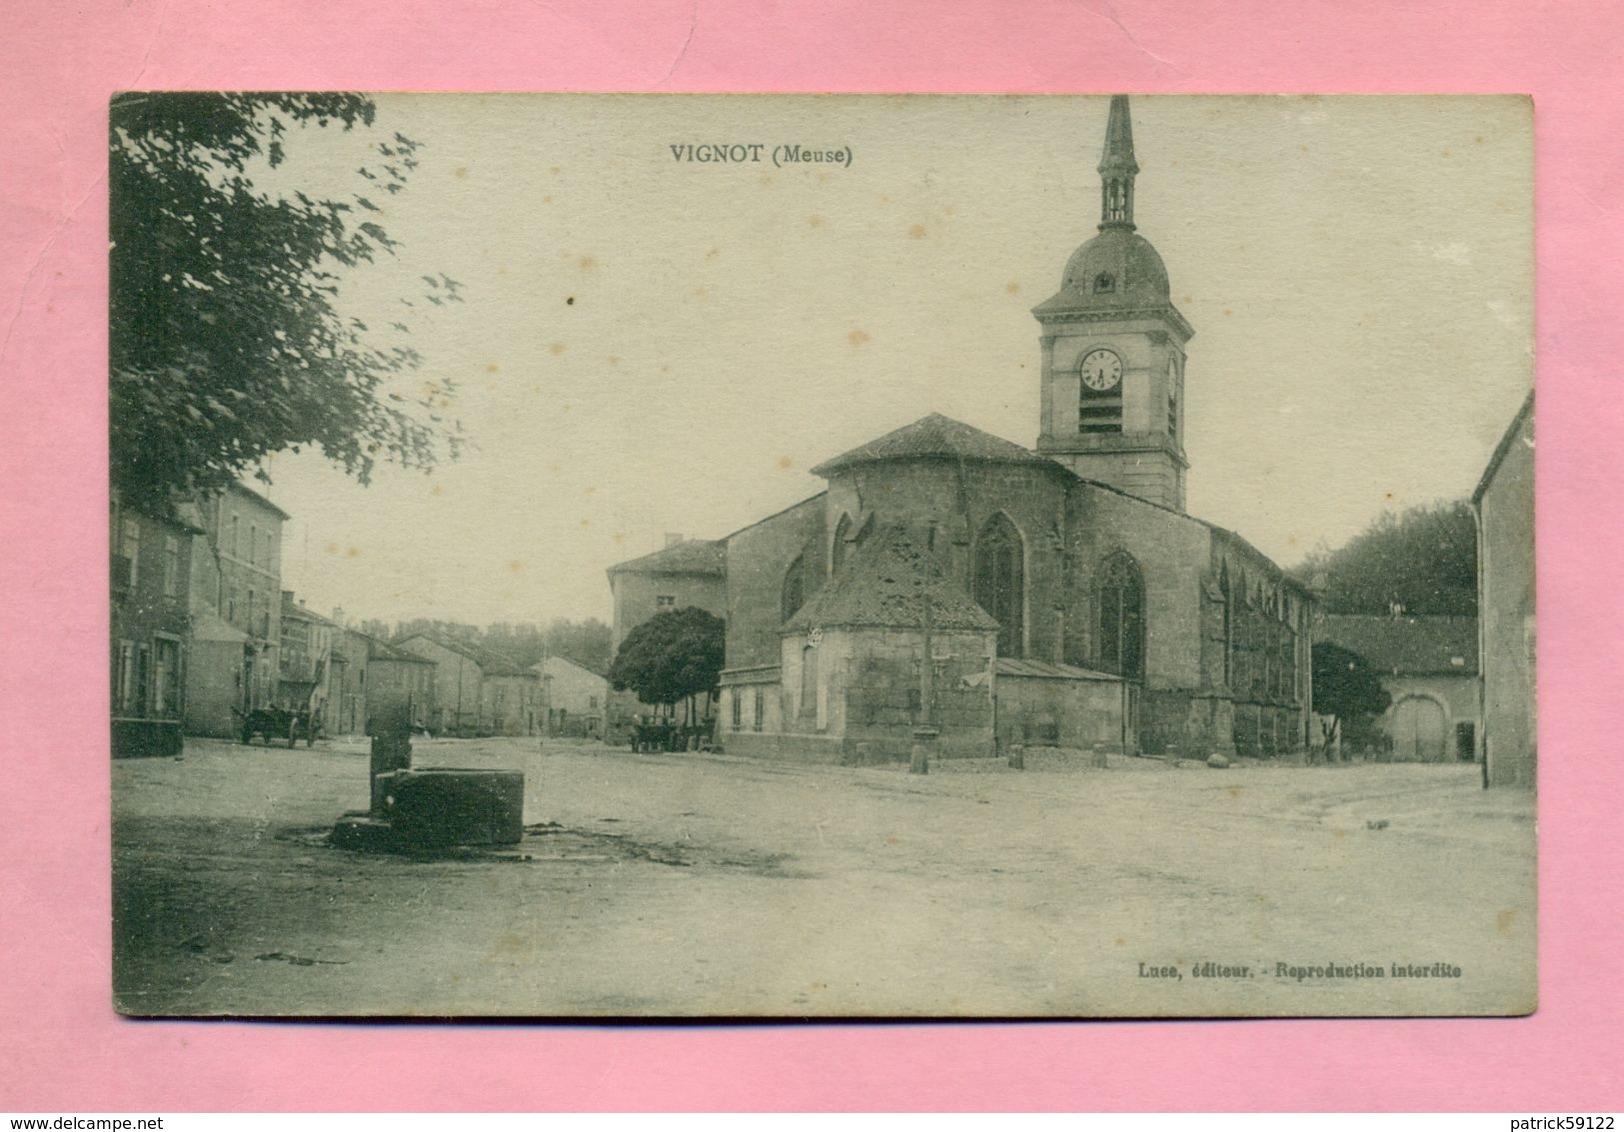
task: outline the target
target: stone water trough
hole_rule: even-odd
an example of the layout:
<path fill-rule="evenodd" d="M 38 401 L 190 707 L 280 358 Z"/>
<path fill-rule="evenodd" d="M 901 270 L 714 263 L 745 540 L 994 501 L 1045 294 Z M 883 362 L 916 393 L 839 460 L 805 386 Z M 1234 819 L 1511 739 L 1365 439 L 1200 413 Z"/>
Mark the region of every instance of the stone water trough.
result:
<path fill-rule="evenodd" d="M 524 774 L 519 771 L 486 769 L 432 768 L 428 769 L 399 769 L 378 774 L 375 779 L 379 804 L 371 813 L 345 815 L 335 826 L 331 842 L 342 847 L 390 852 L 431 852 L 466 846 L 492 846 L 518 843 L 523 835 Z"/>

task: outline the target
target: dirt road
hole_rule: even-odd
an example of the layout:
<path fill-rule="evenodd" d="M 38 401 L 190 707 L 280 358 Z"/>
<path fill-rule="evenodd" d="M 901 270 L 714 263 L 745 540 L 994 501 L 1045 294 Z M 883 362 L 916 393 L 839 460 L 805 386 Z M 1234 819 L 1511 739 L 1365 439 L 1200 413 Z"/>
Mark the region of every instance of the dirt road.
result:
<path fill-rule="evenodd" d="M 926 778 L 889 769 L 808 767 L 694 755 L 638 755 L 597 745 L 515 740 L 417 742 L 416 764 L 522 768 L 526 775 L 526 840 L 513 852 L 424 861 L 330 849 L 322 839 L 342 810 L 365 808 L 367 760 L 360 745 L 272 750 L 192 740 L 183 759 L 114 763 L 115 983 L 119 1008 L 135 1014 L 342 1015 L 1056 1015 L 1496 1013 L 1533 1006 L 1534 874 L 1532 798 L 1481 790 L 1474 766 L 1243 767 L 1222 771 L 1129 759 L 1095 770 L 1058 756 L 1030 756 L 1025 773 L 986 763 L 941 764 Z M 1298 977 L 1304 968 L 1363 964 L 1364 975 Z M 1431 972 L 1391 977 L 1392 964 Z"/>

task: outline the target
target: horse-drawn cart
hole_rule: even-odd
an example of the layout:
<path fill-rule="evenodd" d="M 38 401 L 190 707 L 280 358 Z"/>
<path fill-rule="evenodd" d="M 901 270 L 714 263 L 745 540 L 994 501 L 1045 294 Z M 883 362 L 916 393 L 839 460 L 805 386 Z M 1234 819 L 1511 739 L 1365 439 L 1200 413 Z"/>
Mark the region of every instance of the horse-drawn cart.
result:
<path fill-rule="evenodd" d="M 265 745 L 269 746 L 273 739 L 286 739 L 289 748 L 294 747 L 298 739 L 303 738 L 309 746 L 313 746 L 317 728 L 311 713 L 307 710 L 296 710 L 278 707 L 266 707 L 237 713 L 242 719 L 241 742 L 250 745 L 256 735 L 263 737 Z"/>

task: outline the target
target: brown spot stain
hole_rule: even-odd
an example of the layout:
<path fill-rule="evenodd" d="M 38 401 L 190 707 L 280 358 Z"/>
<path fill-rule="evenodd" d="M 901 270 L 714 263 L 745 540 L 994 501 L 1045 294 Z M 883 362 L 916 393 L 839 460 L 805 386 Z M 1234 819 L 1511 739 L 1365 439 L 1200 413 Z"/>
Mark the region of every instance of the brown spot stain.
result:
<path fill-rule="evenodd" d="M 610 355 L 607 359 L 609 365 L 618 365 L 620 360 L 618 356 Z"/>
<path fill-rule="evenodd" d="M 624 543 L 626 536 L 624 532 L 616 532 L 611 536 L 613 541 L 618 545 Z"/>
<path fill-rule="evenodd" d="M 787 455 L 778 457 L 777 466 L 782 470 L 790 470 L 793 466 L 793 460 Z"/>
<path fill-rule="evenodd" d="M 1239 797 L 1241 793 L 1241 787 L 1232 785 L 1225 788 L 1230 798 Z"/>
<path fill-rule="evenodd" d="M 554 342 L 549 347 L 549 352 L 555 356 L 561 355 L 567 348 L 565 343 L 561 342 Z"/>
<path fill-rule="evenodd" d="M 550 166 L 549 171 L 550 173 L 556 175 L 561 172 L 561 166 Z"/>
<path fill-rule="evenodd" d="M 706 254 L 704 259 L 708 260 L 716 258 L 720 253 L 720 249 L 716 247 L 712 247 Z"/>
<path fill-rule="evenodd" d="M 587 529 L 590 525 L 590 519 L 584 518 L 580 521 L 579 526 L 583 529 Z"/>
<path fill-rule="evenodd" d="M 361 550 L 359 547 L 352 545 L 347 548 L 345 552 L 346 557 L 353 558 L 361 557 Z"/>
<path fill-rule="evenodd" d="M 900 838 L 895 835 L 889 835 L 884 842 L 888 845 L 893 845 L 900 844 Z"/>
<path fill-rule="evenodd" d="M 807 218 L 808 226 L 814 228 L 819 228 L 824 226 L 825 220 L 821 215 L 813 214 Z"/>
<path fill-rule="evenodd" d="M 338 544 L 330 542 L 325 545 L 324 550 L 326 554 L 337 554 L 340 552 L 340 548 Z"/>
<path fill-rule="evenodd" d="M 870 336 L 861 329 L 853 329 L 847 336 L 848 341 L 852 347 L 859 347 L 870 340 Z"/>
<path fill-rule="evenodd" d="M 507 569 L 513 573 L 518 573 L 522 572 L 526 569 L 526 565 L 523 561 L 515 560 L 508 563 Z"/>
<path fill-rule="evenodd" d="M 1516 909 L 1505 908 L 1496 912 L 1496 930 L 1500 933 L 1508 933 L 1516 918 Z"/>
<path fill-rule="evenodd" d="M 551 195 L 547 195 L 543 197 L 543 204 L 551 204 L 553 199 Z"/>
<path fill-rule="evenodd" d="M 454 176 L 460 179 L 466 179 L 469 172 L 468 167 L 464 165 L 465 166 L 458 166 L 454 171 Z"/>
<path fill-rule="evenodd" d="M 924 239 L 927 234 L 926 227 L 922 224 L 915 224 L 910 227 L 908 234 L 910 239 Z"/>
<path fill-rule="evenodd" d="M 499 364 L 493 361 L 489 363 L 485 366 L 485 372 L 491 374 L 499 373 Z"/>
<path fill-rule="evenodd" d="M 443 485 L 436 484 L 431 487 L 430 494 L 437 497 L 442 496 L 444 492 Z"/>
<path fill-rule="evenodd" d="M 577 265 L 580 270 L 589 272 L 595 269 L 598 265 L 598 261 L 593 256 L 581 256 L 577 261 Z"/>
<path fill-rule="evenodd" d="M 1227 317 L 1232 315 L 1232 310 L 1228 308 L 1224 308 L 1222 312 L 1223 316 Z"/>
<path fill-rule="evenodd" d="M 1006 284 L 1005 290 L 1008 294 L 1013 295 L 1018 294 L 1021 290 L 1021 284 L 1017 281 L 1013 280 Z"/>

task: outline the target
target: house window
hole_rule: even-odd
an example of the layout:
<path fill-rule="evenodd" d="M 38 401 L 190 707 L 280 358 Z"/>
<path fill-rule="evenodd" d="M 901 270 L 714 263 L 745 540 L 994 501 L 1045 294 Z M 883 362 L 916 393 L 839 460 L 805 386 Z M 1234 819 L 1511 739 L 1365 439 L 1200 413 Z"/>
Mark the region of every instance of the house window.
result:
<path fill-rule="evenodd" d="M 1119 553 L 1108 560 L 1101 572 L 1098 590 L 1097 668 L 1133 680 L 1143 679 L 1144 671 L 1144 585 L 1138 566 L 1127 553 Z"/>
<path fill-rule="evenodd" d="M 240 557 L 239 528 L 239 515 L 231 514 L 229 522 L 229 538 L 228 543 L 231 555 L 235 557 Z"/>
<path fill-rule="evenodd" d="M 255 590 L 251 588 L 247 591 L 246 624 L 247 631 L 253 633 L 256 622 L 256 615 L 257 595 Z"/>
<path fill-rule="evenodd" d="M 752 729 L 759 732 L 763 730 L 764 712 L 764 689 L 758 686 L 754 691 L 752 721 Z"/>
<path fill-rule="evenodd" d="M 987 522 L 976 542 L 974 565 L 974 595 L 979 605 L 999 623 L 997 647 L 1000 656 L 1024 656 L 1024 549 L 1020 534 L 1006 515 L 1000 513 Z"/>
<path fill-rule="evenodd" d="M 145 716 L 148 712 L 151 677 L 151 651 L 149 645 L 141 645 L 136 649 L 134 686 L 129 707 L 138 715 Z"/>
<path fill-rule="evenodd" d="M 730 698 L 731 720 L 731 728 L 736 731 L 741 729 L 743 700 L 741 689 L 733 689 L 729 694 Z"/>
<path fill-rule="evenodd" d="M 118 642 L 113 679 L 113 703 L 116 711 L 129 711 L 133 706 L 135 691 L 135 647 L 132 641 L 123 640 Z"/>
<path fill-rule="evenodd" d="M 669 611 L 675 608 L 676 600 L 675 595 L 657 595 L 655 601 L 656 611 Z"/>
<path fill-rule="evenodd" d="M 599 706 L 598 701 L 598 697 L 595 695 L 590 695 L 588 699 L 589 701 L 589 710 L 596 710 Z"/>
<path fill-rule="evenodd" d="M 179 643 L 175 639 L 159 638 L 155 642 L 155 661 L 153 679 L 153 694 L 154 714 L 167 717 L 178 715 L 179 705 Z"/>
<path fill-rule="evenodd" d="M 226 608 L 226 619 L 231 625 L 236 625 L 236 616 L 237 596 L 236 589 L 234 586 L 227 589 Z"/>
<path fill-rule="evenodd" d="M 164 574 L 164 593 L 168 596 L 179 596 L 180 557 L 180 540 L 172 536 L 166 536 L 165 541 Z"/>
<path fill-rule="evenodd" d="M 128 584 L 133 587 L 137 581 L 140 543 L 140 526 L 137 519 L 127 518 L 122 521 L 122 554 L 128 561 Z"/>

